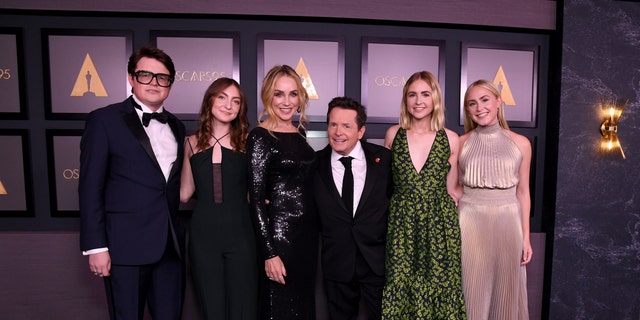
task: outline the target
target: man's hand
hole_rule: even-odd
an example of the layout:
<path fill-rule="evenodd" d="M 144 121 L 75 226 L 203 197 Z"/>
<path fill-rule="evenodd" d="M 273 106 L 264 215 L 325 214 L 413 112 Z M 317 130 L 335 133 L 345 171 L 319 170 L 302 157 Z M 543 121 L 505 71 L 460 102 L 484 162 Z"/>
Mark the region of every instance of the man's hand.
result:
<path fill-rule="evenodd" d="M 101 252 L 89 255 L 89 266 L 92 273 L 97 276 L 102 277 L 106 277 L 110 276 L 111 261 L 109 251 L 104 251 L 106 252 Z"/>

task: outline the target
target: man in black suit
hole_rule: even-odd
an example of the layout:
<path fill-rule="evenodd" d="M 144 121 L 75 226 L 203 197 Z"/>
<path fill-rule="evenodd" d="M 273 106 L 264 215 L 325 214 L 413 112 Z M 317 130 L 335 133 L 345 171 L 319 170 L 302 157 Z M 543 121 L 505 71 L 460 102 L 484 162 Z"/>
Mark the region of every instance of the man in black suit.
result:
<path fill-rule="evenodd" d="M 387 225 L 389 198 L 392 192 L 391 174 L 390 170 L 391 152 L 384 147 L 361 141 L 365 131 L 366 114 L 365 109 L 359 102 L 347 97 L 336 97 L 329 104 L 327 115 L 329 145 L 317 153 L 316 171 L 313 180 L 316 205 L 321 220 L 322 246 L 322 268 L 330 318 L 334 320 L 349 319 L 357 319 L 360 299 L 364 301 L 369 319 L 380 319 L 385 270 L 385 240 Z"/>
<path fill-rule="evenodd" d="M 183 257 L 184 232 L 178 219 L 180 174 L 183 156 L 184 126 L 176 117 L 165 110 L 164 105 L 175 76 L 175 67 L 170 57 L 160 49 L 145 46 L 132 54 L 128 63 L 128 80 L 134 94 L 122 102 L 98 109 L 89 114 L 81 143 L 79 194 L 81 221 L 80 245 L 84 255 L 88 256 L 90 272 L 104 279 L 111 319 L 142 319 L 146 303 L 153 319 L 180 319 L 184 288 L 184 270 Z"/>

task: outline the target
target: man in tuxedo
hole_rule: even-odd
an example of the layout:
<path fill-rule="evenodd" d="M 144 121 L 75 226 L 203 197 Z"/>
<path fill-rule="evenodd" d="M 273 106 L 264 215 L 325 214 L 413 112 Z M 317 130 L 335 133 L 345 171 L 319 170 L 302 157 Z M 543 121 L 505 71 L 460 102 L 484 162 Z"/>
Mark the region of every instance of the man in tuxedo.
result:
<path fill-rule="evenodd" d="M 316 204 L 321 223 L 322 251 L 321 261 L 329 314 L 332 320 L 357 319 L 361 297 L 364 302 L 369 319 L 380 319 L 385 270 L 385 237 L 387 229 L 389 198 L 392 193 L 391 174 L 390 170 L 391 152 L 386 148 L 360 140 L 365 132 L 366 113 L 364 108 L 359 102 L 347 97 L 336 97 L 329 103 L 327 115 L 329 145 L 318 152 L 313 184 Z"/>
<path fill-rule="evenodd" d="M 143 47 L 131 55 L 128 64 L 128 80 L 134 94 L 122 102 L 98 109 L 89 114 L 81 143 L 79 195 L 81 222 L 80 245 L 84 255 L 88 256 L 90 272 L 104 280 L 111 319 L 142 319 L 146 304 L 153 319 L 180 319 L 184 289 L 184 269 L 183 258 L 184 232 L 178 219 L 180 175 L 183 156 L 184 125 L 165 109 L 164 102 L 170 91 L 175 75 L 175 67 L 170 57 L 159 48 Z"/>

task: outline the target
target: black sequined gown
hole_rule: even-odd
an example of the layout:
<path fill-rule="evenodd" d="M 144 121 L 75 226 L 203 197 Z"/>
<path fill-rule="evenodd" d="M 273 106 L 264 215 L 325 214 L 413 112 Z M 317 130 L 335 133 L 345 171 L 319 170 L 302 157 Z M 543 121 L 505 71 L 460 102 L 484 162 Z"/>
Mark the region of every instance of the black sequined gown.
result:
<path fill-rule="evenodd" d="M 315 276 L 317 261 L 318 235 L 316 217 L 309 204 L 310 192 L 304 192 L 310 190 L 310 172 L 315 153 L 303 136 L 297 133 L 285 133 L 273 132 L 272 136 L 265 128 L 257 127 L 250 132 L 247 141 L 247 150 L 249 170 L 249 183 L 251 212 L 257 236 L 258 249 L 262 254 L 263 260 L 279 256 L 283 262 L 287 273 L 284 285 L 266 279 L 263 262 L 260 270 L 261 276 L 260 315 L 262 319 L 315 319 Z M 265 199 L 269 199 L 269 205 L 265 204 Z"/>

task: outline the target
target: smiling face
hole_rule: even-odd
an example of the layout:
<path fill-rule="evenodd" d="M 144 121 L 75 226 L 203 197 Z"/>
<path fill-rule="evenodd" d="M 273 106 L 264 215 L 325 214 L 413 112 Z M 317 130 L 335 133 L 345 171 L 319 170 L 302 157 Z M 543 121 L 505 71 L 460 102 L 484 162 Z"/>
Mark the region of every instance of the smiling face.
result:
<path fill-rule="evenodd" d="M 349 155 L 356 145 L 359 140 L 363 137 L 365 130 L 364 126 L 359 129 L 356 118 L 357 118 L 357 113 L 355 110 L 345 109 L 338 106 L 332 109 L 328 116 L 328 129 L 327 131 L 330 145 L 337 153 L 343 156 Z"/>
<path fill-rule="evenodd" d="M 161 107 L 169 94 L 171 87 L 163 87 L 159 86 L 155 78 L 148 84 L 142 84 L 138 82 L 133 74 L 130 74 L 128 79 L 134 95 L 145 105 L 154 111 Z M 136 72 L 142 70 L 157 74 L 171 74 L 164 64 L 154 58 L 143 57 L 138 62 L 135 69 Z"/>
<path fill-rule="evenodd" d="M 213 99 L 211 109 L 211 113 L 215 121 L 218 121 L 222 123 L 231 123 L 237 117 L 241 107 L 242 101 L 239 90 L 234 85 L 230 85 L 217 95 Z"/>
<path fill-rule="evenodd" d="M 271 107 L 276 117 L 278 118 L 279 122 L 291 122 L 294 114 L 297 110 L 300 103 L 300 98 L 296 81 L 292 78 L 288 76 L 282 76 L 275 81 L 273 96 L 271 103 Z"/>
<path fill-rule="evenodd" d="M 417 120 L 420 120 L 431 115 L 434 109 L 432 88 L 427 82 L 421 79 L 418 79 L 411 84 L 408 89 L 406 95 L 407 110 L 412 117 Z"/>
<path fill-rule="evenodd" d="M 465 105 L 466 111 L 471 120 L 479 126 L 485 126 L 492 125 L 498 122 L 498 117 L 499 109 L 502 103 L 502 100 L 489 90 L 481 86 L 474 86 L 466 93 Z"/>

